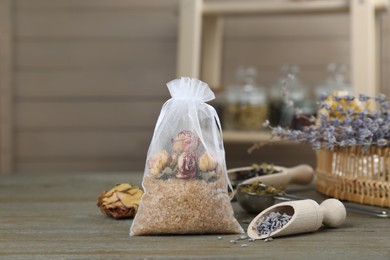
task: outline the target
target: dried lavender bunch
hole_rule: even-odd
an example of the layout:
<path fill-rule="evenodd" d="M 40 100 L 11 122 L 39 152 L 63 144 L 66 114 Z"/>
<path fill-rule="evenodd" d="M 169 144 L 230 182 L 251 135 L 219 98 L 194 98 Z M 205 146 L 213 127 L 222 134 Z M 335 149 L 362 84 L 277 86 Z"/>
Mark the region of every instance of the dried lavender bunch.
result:
<path fill-rule="evenodd" d="M 265 217 L 261 218 L 255 226 L 257 230 L 258 235 L 263 236 L 268 236 L 272 235 L 272 233 L 282 228 L 291 220 L 292 216 L 285 213 L 282 214 L 278 212 L 271 212 L 270 214 Z"/>
<path fill-rule="evenodd" d="M 323 149 L 333 150 L 336 147 L 345 147 L 358 146 L 367 148 L 373 145 L 381 147 L 388 146 L 390 138 L 390 124 L 389 101 L 385 95 L 381 94 L 374 98 L 361 94 L 357 98 L 351 95 L 337 93 L 321 97 L 320 108 L 314 124 L 303 128 L 302 130 L 293 130 L 280 127 L 271 127 L 267 121 L 263 125 L 272 129 L 272 135 L 280 137 L 288 140 L 306 144 L 311 144 L 314 150 Z M 376 110 L 372 111 L 369 106 L 373 100 L 376 104 Z"/>

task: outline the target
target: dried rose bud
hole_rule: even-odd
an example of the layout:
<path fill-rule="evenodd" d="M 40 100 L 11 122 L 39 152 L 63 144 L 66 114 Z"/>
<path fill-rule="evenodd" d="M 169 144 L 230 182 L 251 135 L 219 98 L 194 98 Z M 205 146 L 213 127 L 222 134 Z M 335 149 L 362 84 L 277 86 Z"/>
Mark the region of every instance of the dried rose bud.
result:
<path fill-rule="evenodd" d="M 205 172 L 214 170 L 216 168 L 217 164 L 213 157 L 207 151 L 203 153 L 199 158 L 198 166 L 201 171 Z"/>
<path fill-rule="evenodd" d="M 137 187 L 126 183 L 122 183 L 124 184 L 119 184 L 107 192 L 103 192 L 101 196 L 99 197 L 97 205 L 100 209 L 102 213 L 108 216 L 116 219 L 134 217 L 137 211 L 143 191 Z"/>
<path fill-rule="evenodd" d="M 184 130 L 180 132 L 179 132 L 176 137 L 172 140 L 172 150 L 176 152 L 183 153 L 181 152 L 195 151 L 199 145 L 200 141 L 199 137 L 195 134 L 188 130 Z"/>
<path fill-rule="evenodd" d="M 158 176 L 165 167 L 167 165 L 170 163 L 170 157 L 169 153 L 165 150 L 162 150 L 150 156 L 147 162 L 147 165 L 149 170 L 149 174 L 154 177 Z"/>
<path fill-rule="evenodd" d="M 178 158 L 177 169 L 178 171 L 176 177 L 185 179 L 194 177 L 196 173 L 197 164 L 196 163 L 196 157 L 195 153 L 191 152 L 183 152 Z"/>

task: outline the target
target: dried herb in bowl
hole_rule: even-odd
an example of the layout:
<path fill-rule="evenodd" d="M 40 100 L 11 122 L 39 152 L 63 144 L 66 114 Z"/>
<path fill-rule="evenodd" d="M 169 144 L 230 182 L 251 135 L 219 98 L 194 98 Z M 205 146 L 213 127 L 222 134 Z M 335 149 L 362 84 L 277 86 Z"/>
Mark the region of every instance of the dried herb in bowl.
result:
<path fill-rule="evenodd" d="M 268 195 L 283 194 L 284 192 L 282 189 L 276 188 L 270 185 L 267 185 L 259 181 L 249 184 L 240 184 L 237 188 L 246 193 L 252 194 L 255 195 Z"/>
<path fill-rule="evenodd" d="M 249 184 L 240 184 L 237 189 L 236 196 L 237 200 L 239 204 L 246 212 L 250 213 L 257 214 L 262 211 L 271 206 L 275 203 L 274 196 L 283 196 L 284 192 L 280 189 L 274 187 L 270 185 L 265 184 L 260 181 Z"/>
<path fill-rule="evenodd" d="M 238 184 L 250 178 L 272 174 L 280 173 L 281 171 L 276 168 L 274 164 L 270 163 L 263 163 L 259 165 L 257 164 L 252 164 L 250 168 L 251 169 L 245 170 L 235 171 L 233 176 L 231 179 L 231 183 L 233 188 L 236 188 Z"/>

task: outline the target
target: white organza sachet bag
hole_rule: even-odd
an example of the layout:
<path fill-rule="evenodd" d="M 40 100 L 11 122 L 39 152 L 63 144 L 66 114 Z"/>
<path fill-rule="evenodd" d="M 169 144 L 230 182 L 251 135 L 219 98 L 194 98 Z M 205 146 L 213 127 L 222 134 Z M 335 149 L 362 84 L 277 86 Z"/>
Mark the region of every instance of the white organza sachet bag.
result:
<path fill-rule="evenodd" d="M 148 152 L 143 181 L 144 194 L 141 200 L 138 211 L 130 229 L 130 235 L 186 234 L 223 233 L 242 233 L 243 229 L 235 219 L 228 193 L 229 182 L 227 174 L 224 150 L 219 119 L 213 107 L 205 103 L 215 98 L 214 94 L 207 84 L 195 79 L 185 77 L 171 81 L 167 85 L 172 98 L 163 105 L 157 122 Z"/>

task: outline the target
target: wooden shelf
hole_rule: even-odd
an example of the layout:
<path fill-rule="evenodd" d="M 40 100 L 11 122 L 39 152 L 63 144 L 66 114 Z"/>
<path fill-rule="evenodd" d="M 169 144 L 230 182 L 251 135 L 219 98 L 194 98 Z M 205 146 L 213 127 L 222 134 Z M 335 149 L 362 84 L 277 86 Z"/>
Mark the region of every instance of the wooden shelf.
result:
<path fill-rule="evenodd" d="M 202 0 L 180 0 L 177 65 L 177 77 L 188 76 L 202 79 L 215 89 L 221 86 L 221 71 L 223 36 L 223 16 L 230 15 L 281 14 L 318 13 L 346 12 L 350 14 L 350 25 L 351 39 L 350 43 L 351 59 L 351 80 L 354 94 L 364 93 L 370 96 L 376 96 L 378 92 L 378 85 L 377 78 L 379 74 L 377 61 L 379 60 L 378 36 L 377 29 L 378 25 L 376 11 L 385 10 L 389 5 L 389 0 L 328 0 L 306 1 L 249 1 L 209 2 Z M 237 132 L 225 131 L 224 136 L 225 142 L 266 142 L 271 140 L 268 132 Z"/>
<path fill-rule="evenodd" d="M 227 15 L 260 14 L 289 14 L 302 13 L 335 12 L 345 12 L 349 10 L 350 4 L 350 0 L 319 0 L 317 1 L 275 1 L 239 2 L 204 2 L 202 11 L 204 15 Z M 387 0 L 377 0 L 373 2 L 376 9 L 381 9 L 387 6 Z"/>
<path fill-rule="evenodd" d="M 270 132 L 268 131 L 238 131 L 226 130 L 228 131 L 223 131 L 223 139 L 225 143 L 244 143 L 271 142 L 275 142 L 282 143 L 286 144 L 291 142 L 284 140 L 279 139 L 281 138 L 276 137 L 272 137 Z"/>
<path fill-rule="evenodd" d="M 177 73 L 179 77 L 184 75 L 199 78 L 216 88 L 221 85 L 221 68 L 223 37 L 223 15 L 246 15 L 310 13 L 321 12 L 325 13 L 344 12 L 350 14 L 351 49 L 351 80 L 353 88 L 355 94 L 365 93 L 370 96 L 375 96 L 378 91 L 377 73 L 378 75 L 377 62 L 379 58 L 377 29 L 376 11 L 388 9 L 389 0 L 367 0 L 363 1 L 353 0 L 328 0 L 306 1 L 247 1 L 209 2 L 202 0 L 180 0 L 180 8 L 178 40 Z"/>
<path fill-rule="evenodd" d="M 346 11 L 349 5 L 346 0 L 330 0 L 325 1 L 299 2 L 273 1 L 275 2 L 250 2 L 244 3 L 237 2 L 215 3 L 209 3 L 205 2 L 203 8 L 203 14 L 208 15 L 227 15 L 256 14 L 270 14 L 293 13 L 316 12 L 325 12 Z"/>

